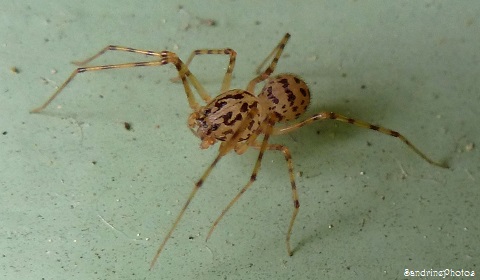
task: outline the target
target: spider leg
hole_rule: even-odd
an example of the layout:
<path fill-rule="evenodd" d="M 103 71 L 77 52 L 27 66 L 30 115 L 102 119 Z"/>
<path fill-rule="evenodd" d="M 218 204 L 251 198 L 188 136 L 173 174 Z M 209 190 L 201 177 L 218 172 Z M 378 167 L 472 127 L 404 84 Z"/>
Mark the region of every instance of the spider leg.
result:
<path fill-rule="evenodd" d="M 161 60 L 117 64 L 83 67 L 75 69 L 67 79 L 49 98 L 45 103 L 38 107 L 31 110 L 31 113 L 36 113 L 40 112 L 48 106 L 57 96 L 74 78 L 77 74 L 92 71 L 98 71 L 112 69 L 129 68 L 147 66 L 161 66 L 169 63 L 174 64 L 182 80 L 189 105 L 194 111 L 201 107 L 197 102 L 188 83 L 189 80 L 202 99 L 206 101 L 211 99 L 204 88 L 188 68 L 180 59 L 176 54 L 168 51 L 163 51 L 158 53 L 151 51 L 147 51 L 121 47 L 113 46 L 109 46 L 95 55 L 81 63 L 87 63 L 104 53 L 107 50 L 119 50 L 138 53 L 155 56 L 159 56 Z"/>
<path fill-rule="evenodd" d="M 265 134 L 261 144 L 255 143 L 249 143 L 249 145 L 260 150 L 254 167 L 252 173 L 248 182 L 239 192 L 229 203 L 222 211 L 221 213 L 212 225 L 207 235 L 206 240 L 208 240 L 216 227 L 222 218 L 241 196 L 241 195 L 247 191 L 256 179 L 258 171 L 259 171 L 265 150 L 268 148 L 268 140 L 271 134 L 274 123 L 270 120 L 264 131 Z M 245 149 L 239 148 L 239 150 L 243 151 Z"/>
<path fill-rule="evenodd" d="M 202 186 L 204 182 L 221 158 L 235 147 L 235 143 L 238 143 L 241 137 L 243 132 L 248 126 L 250 122 L 258 112 L 255 109 L 250 111 L 246 118 L 241 123 L 238 130 L 233 134 L 231 139 L 226 142 L 222 142 L 220 147 L 219 152 L 214 160 L 204 172 L 200 179 L 196 182 L 187 199 L 187 200 L 180 211 L 170 229 L 157 250 L 155 255 L 150 264 L 150 270 L 153 268 L 159 256 L 163 250 L 167 242 L 176 228 L 179 222 L 183 216 L 186 210 L 197 192 Z"/>
<path fill-rule="evenodd" d="M 92 56 L 82 61 L 73 61 L 72 63 L 78 66 L 84 66 L 108 51 L 118 51 L 127 52 L 146 55 L 148 56 L 152 56 L 161 57 L 161 52 L 157 52 L 149 50 L 136 49 L 128 47 L 119 46 L 113 45 L 109 45 L 100 50 L 99 52 Z"/>
<path fill-rule="evenodd" d="M 410 148 L 418 155 L 429 163 L 436 166 L 444 168 L 448 168 L 448 165 L 444 162 L 437 162 L 429 158 L 426 154 L 421 151 L 414 145 L 404 136 L 398 132 L 387 128 L 369 123 L 364 121 L 351 118 L 332 112 L 321 112 L 299 123 L 291 125 L 286 127 L 280 128 L 275 128 L 272 134 L 276 135 L 289 133 L 297 129 L 309 124 L 313 122 L 322 120 L 329 119 L 351 124 L 356 126 L 373 130 L 377 131 L 384 134 L 392 136 L 397 138 L 404 143 Z"/>
<path fill-rule="evenodd" d="M 293 251 L 291 250 L 290 241 L 291 234 L 296 217 L 299 211 L 300 204 L 296 185 L 291 154 L 289 150 L 286 146 L 278 144 L 272 144 L 268 146 L 268 150 L 274 150 L 281 151 L 284 155 L 287 162 L 288 167 L 289 179 L 291 184 L 292 192 L 292 197 L 294 209 L 292 215 L 287 232 L 286 237 L 286 243 L 288 255 L 291 256 L 293 255 Z"/>
<path fill-rule="evenodd" d="M 132 48 L 113 45 L 109 45 L 102 49 L 98 53 L 83 61 L 75 62 L 72 63 L 78 66 L 84 66 L 105 53 L 107 51 L 120 51 L 133 53 L 142 54 L 149 56 L 163 57 L 163 52 L 157 52 L 149 50 L 136 49 Z M 225 54 L 230 53 L 231 50 L 234 53 L 229 55 L 231 56 L 230 61 L 231 65 L 233 60 L 233 65 L 227 69 L 227 73 L 230 69 L 232 72 L 234 67 L 236 54 L 233 50 L 225 49 L 224 52 Z M 202 87 L 200 84 L 199 89 L 200 87 L 199 93 L 205 102 L 210 102 L 211 98 Z M 199 50 L 193 52 L 185 64 L 185 66 L 187 69 L 193 58 L 193 54 Z M 233 58 L 232 57 L 233 54 Z"/>
<path fill-rule="evenodd" d="M 254 92 L 256 84 L 261 82 L 268 78 L 275 69 L 277 65 L 279 59 L 290 37 L 290 33 L 286 33 L 279 43 L 267 57 L 266 57 L 255 71 L 259 75 L 250 81 L 247 87 L 247 92 Z M 266 63 L 272 56 L 274 57 L 269 66 L 262 72 L 260 71 Z"/>
<path fill-rule="evenodd" d="M 202 49 L 194 50 L 189 57 L 185 63 L 187 67 L 189 66 L 195 56 L 199 55 L 212 54 L 220 54 L 229 55 L 230 59 L 221 87 L 220 92 L 226 92 L 230 87 L 232 77 L 232 73 L 234 69 L 236 58 L 237 53 L 232 49 L 228 48 L 223 49 Z M 175 78 L 171 81 L 177 81 L 180 77 Z"/>
<path fill-rule="evenodd" d="M 292 189 L 292 197 L 294 206 L 294 210 L 287 230 L 286 241 L 287 251 L 290 256 L 293 255 L 290 244 L 290 238 L 294 223 L 300 207 L 293 169 L 293 164 L 290 152 L 286 146 L 274 144 L 268 144 L 268 139 L 272 132 L 273 122 L 268 124 L 265 130 L 265 136 L 261 144 L 255 143 L 251 146 L 260 150 L 257 160 L 249 180 L 247 183 L 229 203 L 214 222 L 211 227 L 207 235 L 206 240 L 208 240 L 218 224 L 224 216 L 246 191 L 251 187 L 257 176 L 257 174 L 260 168 L 263 155 L 266 150 L 274 150 L 281 151 L 284 155 L 287 162 L 290 182 Z"/>

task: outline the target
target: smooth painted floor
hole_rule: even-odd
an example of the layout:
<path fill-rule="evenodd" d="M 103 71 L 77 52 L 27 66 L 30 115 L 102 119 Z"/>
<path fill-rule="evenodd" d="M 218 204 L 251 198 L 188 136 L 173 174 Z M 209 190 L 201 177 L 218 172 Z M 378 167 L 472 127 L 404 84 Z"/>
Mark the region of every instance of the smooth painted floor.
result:
<path fill-rule="evenodd" d="M 411 279 L 404 272 L 453 269 L 454 273 L 479 272 L 480 157 L 478 148 L 480 135 L 477 120 L 480 113 L 480 46 L 479 25 L 480 5 L 478 1 L 301 1 L 203 1 L 191 4 L 175 1 L 60 1 L 42 2 L 21 0 L 3 2 L 0 17 L 0 279 Z M 448 160 L 451 169 L 437 168 L 424 161 L 397 139 L 364 129 L 330 121 L 313 124 L 289 135 L 273 137 L 271 142 L 287 145 L 292 153 L 301 206 L 291 240 L 296 253 L 291 257 L 286 255 L 285 234 L 292 210 L 291 193 L 286 164 L 280 152 L 267 152 L 257 181 L 225 217 L 207 243 L 204 239 L 214 219 L 249 178 L 258 153 L 254 149 L 239 157 L 232 153 L 221 160 L 194 199 L 152 272 L 148 270 L 150 261 L 193 186 L 215 156 L 217 148 L 199 150 L 199 142 L 185 124 L 190 111 L 182 86 L 169 80 L 177 75 L 173 66 L 104 71 L 79 75 L 41 115 L 28 112 L 45 101 L 76 67 L 69 62 L 85 59 L 109 44 L 152 50 L 172 50 L 185 60 L 193 49 L 231 47 L 238 52 L 232 87 L 245 88 L 258 65 L 287 31 L 293 34 L 275 72 L 291 72 L 302 76 L 310 86 L 313 100 L 307 115 L 329 110 L 398 130 L 434 160 Z M 217 94 L 229 59 L 222 56 L 196 57 L 190 69 L 213 96 Z M 111 52 L 91 65 L 150 60 L 143 55 Z"/>

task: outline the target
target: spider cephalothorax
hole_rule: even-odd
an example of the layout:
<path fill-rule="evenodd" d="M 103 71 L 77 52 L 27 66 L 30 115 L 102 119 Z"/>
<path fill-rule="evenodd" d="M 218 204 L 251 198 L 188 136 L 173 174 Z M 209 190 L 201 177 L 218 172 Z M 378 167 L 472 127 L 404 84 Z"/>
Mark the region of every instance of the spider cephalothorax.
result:
<path fill-rule="evenodd" d="M 204 149 L 212 145 L 217 141 L 229 141 L 230 139 L 239 128 L 243 121 L 248 117 L 248 111 L 255 110 L 259 113 L 251 119 L 245 129 L 240 136 L 240 142 L 248 139 L 254 132 L 258 130 L 265 117 L 265 110 L 256 97 L 244 90 L 234 89 L 221 94 L 199 109 L 190 115 L 188 123 L 194 134 L 202 140 L 200 147 Z"/>

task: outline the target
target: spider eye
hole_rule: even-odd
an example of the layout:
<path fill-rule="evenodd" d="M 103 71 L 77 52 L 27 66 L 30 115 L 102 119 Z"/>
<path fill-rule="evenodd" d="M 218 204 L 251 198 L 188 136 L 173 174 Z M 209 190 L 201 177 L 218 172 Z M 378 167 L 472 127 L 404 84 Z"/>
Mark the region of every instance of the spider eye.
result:
<path fill-rule="evenodd" d="M 216 131 L 219 127 L 220 125 L 217 123 L 216 123 L 212 125 L 211 128 L 212 131 Z"/>

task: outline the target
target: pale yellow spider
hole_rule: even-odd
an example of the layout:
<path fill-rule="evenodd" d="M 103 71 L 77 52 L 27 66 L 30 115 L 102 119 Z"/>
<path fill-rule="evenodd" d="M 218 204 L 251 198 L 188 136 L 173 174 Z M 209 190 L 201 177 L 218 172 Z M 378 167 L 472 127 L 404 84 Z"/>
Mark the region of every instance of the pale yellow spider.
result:
<path fill-rule="evenodd" d="M 265 150 L 273 150 L 282 152 L 287 163 L 292 192 L 293 212 L 286 234 L 286 243 L 288 255 L 294 254 L 290 244 L 290 238 L 295 219 L 300 207 L 290 151 L 286 146 L 278 144 L 269 144 L 270 136 L 288 133 L 315 121 L 328 119 L 335 120 L 374 130 L 398 138 L 425 160 L 431 164 L 441 167 L 447 167 L 445 163 L 439 163 L 432 160 L 417 148 L 400 133 L 386 128 L 344 116 L 333 112 L 321 112 L 295 124 L 277 128 L 274 124 L 295 119 L 305 112 L 310 102 L 310 94 L 308 86 L 300 77 L 292 74 L 280 74 L 271 76 L 290 36 L 287 32 L 275 48 L 260 65 L 257 70 L 258 75 L 249 82 L 246 89 L 229 89 L 236 58 L 236 52 L 230 48 L 220 49 L 205 49 L 193 51 L 186 63 L 182 62 L 175 53 L 168 51 L 157 52 L 110 45 L 104 48 L 98 53 L 82 62 L 76 62 L 78 66 L 85 65 L 108 51 L 122 51 L 158 57 L 158 60 L 109 65 L 94 66 L 77 68 L 69 77 L 43 105 L 30 111 L 35 113 L 40 112 L 52 102 L 57 96 L 73 79 L 79 73 L 119 68 L 128 68 L 144 66 L 159 66 L 172 63 L 176 68 L 185 90 L 189 105 L 193 111 L 188 118 L 188 125 L 193 132 L 201 141 L 200 148 L 205 149 L 220 141 L 219 153 L 194 186 L 186 201 L 158 249 L 150 265 L 151 270 L 193 198 L 220 159 L 233 149 L 237 154 L 241 154 L 251 147 L 260 151 L 249 180 L 236 196 L 232 199 L 212 225 L 206 237 L 207 241 L 215 228 L 226 213 L 257 178 L 257 174 L 260 168 Z M 212 99 L 188 68 L 194 56 L 204 54 L 218 54 L 229 55 L 230 59 L 226 73 L 224 77 L 219 95 Z M 191 84 L 205 103 L 203 107 L 197 102 L 191 88 Z M 259 95 L 254 94 L 256 85 L 266 80 L 265 84 Z M 271 58 L 269 65 L 264 71 L 260 71 Z M 257 140 L 262 134 L 264 139 Z"/>

